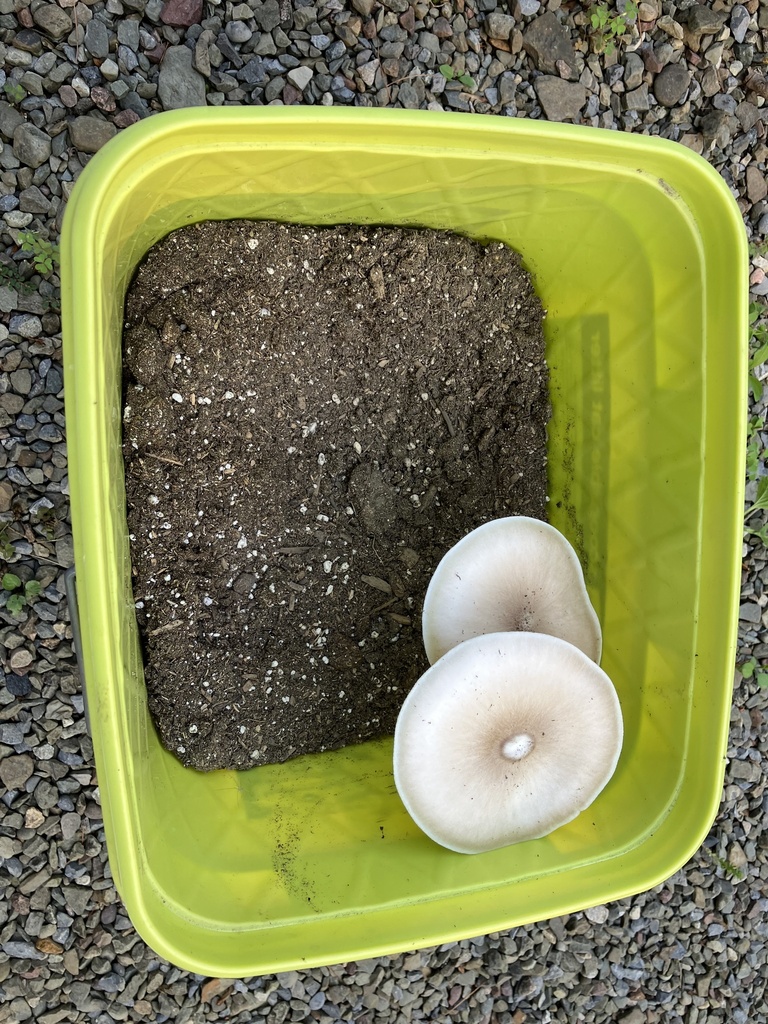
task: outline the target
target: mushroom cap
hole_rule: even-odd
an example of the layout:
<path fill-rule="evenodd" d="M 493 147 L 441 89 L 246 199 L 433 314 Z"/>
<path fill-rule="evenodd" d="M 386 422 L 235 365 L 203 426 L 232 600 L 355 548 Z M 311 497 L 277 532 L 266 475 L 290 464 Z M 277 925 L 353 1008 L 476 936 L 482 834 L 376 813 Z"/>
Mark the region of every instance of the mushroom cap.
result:
<path fill-rule="evenodd" d="M 594 800 L 614 774 L 624 736 L 621 709 L 612 681 L 595 663 L 573 645 L 547 634 L 518 632 L 489 634 L 464 642 L 447 653 L 419 679 L 404 702 L 396 725 L 394 743 L 394 779 L 401 799 L 414 821 L 431 839 L 458 853 L 477 853 L 541 837 L 572 820 Z"/>
<path fill-rule="evenodd" d="M 575 645 L 594 661 L 599 663 L 602 643 L 600 623 L 590 601 L 580 563 L 574 549 L 562 534 L 548 523 L 532 518 L 520 516 L 502 518 L 485 523 L 461 539 L 440 561 L 427 589 L 422 614 L 422 634 L 428 659 L 432 665 L 449 650 L 465 640 L 487 633 L 506 631 L 526 631 L 544 633 L 559 637 Z"/>

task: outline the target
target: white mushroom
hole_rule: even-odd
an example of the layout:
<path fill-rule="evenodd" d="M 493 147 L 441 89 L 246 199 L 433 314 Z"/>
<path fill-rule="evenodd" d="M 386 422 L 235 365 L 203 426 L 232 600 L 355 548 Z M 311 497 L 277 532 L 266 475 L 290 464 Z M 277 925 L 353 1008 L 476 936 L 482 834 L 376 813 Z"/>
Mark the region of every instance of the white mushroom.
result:
<path fill-rule="evenodd" d="M 441 560 L 427 588 L 422 615 L 423 639 L 428 659 L 432 665 L 449 650 L 465 640 L 490 632 L 513 631 L 539 632 L 559 637 L 575 645 L 594 661 L 599 663 L 602 643 L 600 624 L 588 596 L 580 563 L 574 550 L 562 534 L 546 522 L 522 516 L 497 519 L 484 524 L 461 539 Z"/>
<path fill-rule="evenodd" d="M 413 820 L 429 837 L 449 849 L 463 853 L 476 853 L 543 836 L 573 819 L 595 799 L 613 775 L 624 738 L 621 710 L 611 679 L 575 646 L 549 635 L 519 632 L 486 634 L 454 647 L 419 679 L 404 702 L 396 726 L 394 744 L 394 779 L 401 798 Z"/>

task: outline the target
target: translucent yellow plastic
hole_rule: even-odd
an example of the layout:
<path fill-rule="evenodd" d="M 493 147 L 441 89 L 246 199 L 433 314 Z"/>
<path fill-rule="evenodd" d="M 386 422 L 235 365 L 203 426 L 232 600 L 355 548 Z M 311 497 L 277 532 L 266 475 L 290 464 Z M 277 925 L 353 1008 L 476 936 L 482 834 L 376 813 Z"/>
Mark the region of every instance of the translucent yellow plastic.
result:
<path fill-rule="evenodd" d="M 267 107 L 186 110 L 160 115 L 124 131 L 91 160 L 67 207 L 62 244 L 66 408 L 83 660 L 112 874 L 130 915 L 149 946 L 176 964 L 205 975 L 242 976 L 362 958 L 499 930 L 639 892 L 667 878 L 695 852 L 714 817 L 721 792 L 734 656 L 741 534 L 747 321 L 746 244 L 738 209 L 717 173 L 685 148 L 660 140 L 522 120 L 419 112 Z M 393 786 L 390 740 L 240 773 L 196 774 L 162 749 L 148 716 L 131 591 L 121 452 L 121 322 L 124 293 L 137 263 L 160 236 L 192 221 L 237 217 L 321 223 L 417 224 L 505 242 L 521 251 L 546 307 L 553 416 L 549 440 L 551 520 L 578 549 L 604 633 L 603 666 L 617 686 L 625 721 L 626 740 L 615 777 L 590 809 L 548 837 L 476 857 L 452 853 L 430 842 L 408 818 Z"/>

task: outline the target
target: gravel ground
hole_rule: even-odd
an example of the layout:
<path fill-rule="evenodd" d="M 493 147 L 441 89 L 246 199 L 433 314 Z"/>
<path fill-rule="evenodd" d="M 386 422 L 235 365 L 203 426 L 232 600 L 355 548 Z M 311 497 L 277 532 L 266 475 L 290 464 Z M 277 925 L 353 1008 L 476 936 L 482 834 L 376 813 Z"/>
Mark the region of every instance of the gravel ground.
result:
<path fill-rule="evenodd" d="M 120 129 L 158 110 L 194 104 L 308 103 L 468 109 L 495 115 L 573 120 L 606 128 L 663 135 L 707 156 L 734 192 L 756 249 L 751 268 L 752 300 L 768 296 L 768 262 L 758 251 L 768 229 L 766 126 L 768 5 L 722 1 L 640 2 L 638 27 L 610 54 L 591 52 L 589 11 L 577 2 L 462 0 L 441 6 L 417 0 L 294 1 L 110 0 L 103 2 L 0 0 L 0 151 L 0 555 L 23 580 L 39 580 L 42 593 L 16 614 L 0 594 L 0 637 L 3 659 L 0 693 L 0 893 L 0 1021 L 72 1022 L 229 1020 L 402 1021 L 426 1019 L 506 1024 L 549 1020 L 647 1022 L 764 1021 L 768 890 L 765 720 L 768 692 L 736 671 L 728 768 L 721 810 L 703 849 L 671 881 L 647 894 L 530 927 L 395 957 L 227 983 L 185 973 L 158 959 L 134 934 L 109 877 L 90 741 L 86 735 L 63 592 L 63 571 L 72 564 L 56 273 L 40 280 L 21 231 L 56 240 L 66 199 L 88 157 Z M 768 554 L 754 536 L 744 546 L 739 663 L 768 660 Z M 766 418 L 764 399 L 751 412 Z"/>

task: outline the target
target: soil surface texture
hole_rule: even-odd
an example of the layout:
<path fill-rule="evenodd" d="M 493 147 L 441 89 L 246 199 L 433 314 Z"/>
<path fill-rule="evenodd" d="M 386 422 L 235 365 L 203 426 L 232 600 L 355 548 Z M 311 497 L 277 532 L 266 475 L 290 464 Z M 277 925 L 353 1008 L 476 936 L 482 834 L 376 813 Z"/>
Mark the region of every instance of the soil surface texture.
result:
<path fill-rule="evenodd" d="M 430 575 L 447 549 L 471 529 L 492 518 L 516 514 L 546 518 L 546 426 L 549 410 L 541 305 L 517 254 L 497 242 L 484 246 L 453 234 L 417 229 L 343 227 L 321 228 L 241 221 L 203 223 L 176 231 L 154 246 L 135 276 L 126 301 L 124 340 L 124 450 L 134 593 L 144 653 L 150 708 L 163 743 L 186 764 L 201 769 L 246 768 L 370 739 L 393 731 L 400 705 L 426 667 L 419 615 Z"/>

